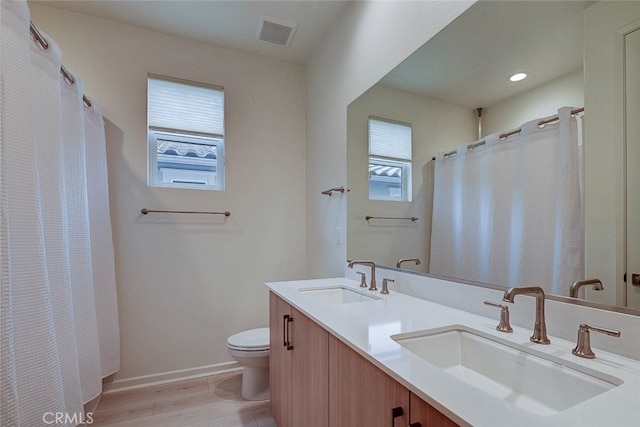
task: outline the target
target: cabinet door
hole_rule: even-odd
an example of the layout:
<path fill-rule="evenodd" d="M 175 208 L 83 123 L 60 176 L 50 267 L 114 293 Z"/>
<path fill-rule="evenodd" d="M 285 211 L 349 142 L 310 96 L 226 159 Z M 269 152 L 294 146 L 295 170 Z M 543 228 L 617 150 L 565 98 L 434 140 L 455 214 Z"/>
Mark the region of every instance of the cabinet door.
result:
<path fill-rule="evenodd" d="M 293 425 L 290 420 L 291 402 L 291 388 L 289 387 L 291 364 L 291 352 L 287 350 L 285 345 L 287 324 L 285 316 L 290 315 L 290 306 L 280 298 L 271 292 L 269 293 L 270 313 L 270 404 L 272 415 L 280 427 L 292 427 Z"/>
<path fill-rule="evenodd" d="M 456 427 L 457 425 L 443 414 L 427 403 L 412 393 L 410 395 L 410 415 L 411 421 L 410 425 L 414 425 L 414 423 L 420 423 L 420 427 Z"/>
<path fill-rule="evenodd" d="M 289 340 L 292 346 L 291 371 L 290 380 L 292 396 L 292 426 L 299 427 L 328 427 L 328 343 L 329 333 L 313 321 L 295 309 L 291 308 L 292 323 L 290 323 Z"/>
<path fill-rule="evenodd" d="M 331 335 L 329 341 L 329 419 L 331 427 L 351 427 L 356 426 L 379 427 L 387 427 L 391 425 L 398 427 L 408 425 L 409 391 L 353 350 Z M 402 408 L 402 414 L 393 420 L 392 415 L 392 408 Z"/>
<path fill-rule="evenodd" d="M 271 412 L 279 427 L 328 427 L 328 332 L 273 293 L 270 293 L 270 400 Z"/>

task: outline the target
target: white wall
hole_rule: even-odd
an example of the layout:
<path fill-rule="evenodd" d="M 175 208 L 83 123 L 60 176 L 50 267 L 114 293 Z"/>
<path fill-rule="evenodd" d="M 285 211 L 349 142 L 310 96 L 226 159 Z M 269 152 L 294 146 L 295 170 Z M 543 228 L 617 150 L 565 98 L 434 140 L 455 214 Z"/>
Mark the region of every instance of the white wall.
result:
<path fill-rule="evenodd" d="M 351 191 L 348 196 L 348 259 L 370 259 L 381 265 L 395 266 L 398 259 L 418 257 L 421 261 L 420 267 L 411 263 L 403 264 L 404 268 L 428 272 L 429 261 L 433 191 L 433 165 L 432 158 L 437 152 L 449 150 L 461 144 L 473 141 L 477 130 L 477 121 L 474 110 L 446 103 L 435 99 L 399 91 L 376 85 L 354 101 L 348 107 L 348 185 Z M 412 202 L 396 202 L 368 200 L 368 119 L 370 115 L 410 123 L 412 127 L 413 150 L 412 155 Z M 417 222 L 389 220 L 366 222 L 365 215 L 396 217 L 419 217 Z"/>
<path fill-rule="evenodd" d="M 115 375 L 116 385 L 136 384 L 136 377 L 150 375 L 138 381 L 147 382 L 234 366 L 226 349 L 226 337 L 240 330 L 268 325 L 268 299 L 264 281 L 298 279 L 305 276 L 305 125 L 305 98 L 304 73 L 301 67 L 78 14 L 74 14 L 37 5 L 31 5 L 32 19 L 41 30 L 51 35 L 61 46 L 65 66 L 85 81 L 87 94 L 102 100 L 106 122 L 111 209 L 115 247 L 122 355 L 121 371 Z M 146 186 L 146 94 L 147 72 L 225 86 L 226 107 L 226 192 L 153 188 Z M 222 217 L 160 214 L 140 215 L 140 208 L 179 210 L 232 211 L 229 219 L 223 222 Z"/>
<path fill-rule="evenodd" d="M 347 221 L 346 196 L 335 195 L 330 197 L 319 194 L 325 189 L 346 185 L 347 106 L 414 51 L 470 6 L 474 1 L 376 1 L 372 2 L 354 2 L 348 7 L 317 49 L 307 66 L 306 161 L 307 193 L 307 271 L 309 277 L 343 276 L 343 265 L 346 258 L 346 244 L 337 244 L 336 233 L 339 227 L 345 234 Z"/>

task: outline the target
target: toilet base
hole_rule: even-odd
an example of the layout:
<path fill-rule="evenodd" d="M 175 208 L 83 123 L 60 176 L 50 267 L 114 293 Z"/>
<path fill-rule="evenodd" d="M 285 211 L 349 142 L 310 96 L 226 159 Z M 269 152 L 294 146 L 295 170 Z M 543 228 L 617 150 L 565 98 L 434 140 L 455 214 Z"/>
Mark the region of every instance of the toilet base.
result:
<path fill-rule="evenodd" d="M 269 370 L 268 366 L 266 367 L 244 366 L 243 370 L 241 395 L 243 399 L 251 401 L 265 400 L 269 400 Z"/>

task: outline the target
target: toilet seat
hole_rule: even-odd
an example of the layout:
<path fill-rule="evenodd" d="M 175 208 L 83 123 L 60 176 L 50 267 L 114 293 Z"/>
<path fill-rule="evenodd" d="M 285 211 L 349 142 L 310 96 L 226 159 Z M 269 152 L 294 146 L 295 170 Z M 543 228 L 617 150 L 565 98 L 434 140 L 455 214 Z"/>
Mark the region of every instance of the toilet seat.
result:
<path fill-rule="evenodd" d="M 269 350 L 269 328 L 258 328 L 237 333 L 229 337 L 227 341 L 229 349 L 244 351 L 262 351 Z"/>

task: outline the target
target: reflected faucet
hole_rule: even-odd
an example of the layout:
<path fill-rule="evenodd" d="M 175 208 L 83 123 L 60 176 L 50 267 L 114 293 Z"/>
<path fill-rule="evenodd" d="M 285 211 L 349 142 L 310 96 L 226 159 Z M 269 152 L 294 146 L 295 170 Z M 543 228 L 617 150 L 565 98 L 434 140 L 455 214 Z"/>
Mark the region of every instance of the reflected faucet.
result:
<path fill-rule="evenodd" d="M 404 259 L 400 259 L 397 261 L 396 268 L 401 268 L 401 264 L 404 262 L 408 262 L 411 261 L 415 262 L 415 265 L 420 265 L 421 263 L 419 259 L 417 258 L 402 258 Z"/>
<path fill-rule="evenodd" d="M 353 268 L 353 266 L 357 264 L 370 266 L 371 268 L 371 281 L 369 289 L 373 291 L 377 290 L 376 282 L 375 277 L 375 272 L 376 266 L 374 262 L 372 261 L 358 260 L 354 260 L 349 262 L 348 266 L 349 268 Z"/>
<path fill-rule="evenodd" d="M 533 330 L 533 334 L 530 338 L 530 341 L 540 344 L 550 344 L 550 341 L 547 336 L 546 331 L 545 315 L 544 310 L 545 297 L 543 289 L 534 285 L 533 287 L 513 287 L 508 289 L 504 294 L 503 301 L 514 303 L 515 296 L 519 294 L 532 294 L 536 296 L 536 305 L 535 322 Z"/>
<path fill-rule="evenodd" d="M 594 286 L 592 289 L 597 291 L 604 290 L 602 283 L 599 279 L 586 279 L 588 280 L 577 281 L 572 284 L 570 288 L 569 296 L 574 298 L 578 298 L 578 292 L 580 287 L 593 284 Z"/>

